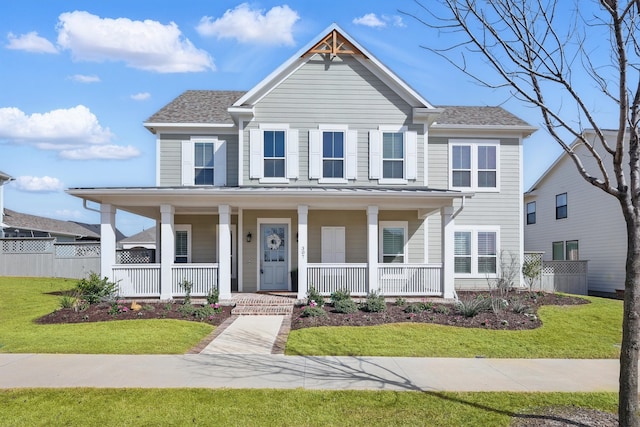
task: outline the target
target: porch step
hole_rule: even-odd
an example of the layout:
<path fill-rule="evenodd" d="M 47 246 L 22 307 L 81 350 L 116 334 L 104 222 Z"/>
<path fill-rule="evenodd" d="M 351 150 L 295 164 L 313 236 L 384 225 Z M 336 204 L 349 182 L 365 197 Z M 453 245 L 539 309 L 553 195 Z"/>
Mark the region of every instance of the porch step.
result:
<path fill-rule="evenodd" d="M 236 306 L 232 310 L 232 315 L 290 315 L 293 311 L 293 307 L 296 300 L 291 298 L 261 294 L 239 294 L 232 296 Z"/>

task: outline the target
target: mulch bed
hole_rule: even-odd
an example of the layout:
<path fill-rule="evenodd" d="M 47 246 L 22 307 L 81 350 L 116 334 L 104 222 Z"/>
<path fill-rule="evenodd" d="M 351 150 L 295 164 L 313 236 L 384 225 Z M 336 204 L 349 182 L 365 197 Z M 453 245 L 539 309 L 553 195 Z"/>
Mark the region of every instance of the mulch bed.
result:
<path fill-rule="evenodd" d="M 452 326 L 501 330 L 521 330 L 534 329 L 540 327 L 542 323 L 537 315 L 538 307 L 545 305 L 575 305 L 588 303 L 586 299 L 570 296 L 547 293 L 510 292 L 506 298 L 509 304 L 497 314 L 492 311 L 485 311 L 473 317 L 466 317 L 457 313 L 453 303 L 432 302 L 433 308 L 419 313 L 410 313 L 404 312 L 408 304 L 417 304 L 413 302 L 402 305 L 387 301 L 385 312 L 371 313 L 360 310 L 352 314 L 337 313 L 330 304 L 326 304 L 324 308 L 327 316 L 319 317 L 303 317 L 304 306 L 294 308 L 291 325 L 292 330 L 309 327 L 330 326 L 369 326 L 392 323 L 428 323 Z M 460 300 L 488 297 L 489 293 L 465 292 L 458 292 Z M 517 301 L 528 306 L 526 313 L 515 313 L 512 308 L 517 305 Z"/>

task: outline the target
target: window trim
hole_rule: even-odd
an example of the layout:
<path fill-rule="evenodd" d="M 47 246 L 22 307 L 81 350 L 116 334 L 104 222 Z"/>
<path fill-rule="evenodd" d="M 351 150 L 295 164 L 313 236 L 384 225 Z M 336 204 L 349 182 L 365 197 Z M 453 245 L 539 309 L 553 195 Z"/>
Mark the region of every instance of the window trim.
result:
<path fill-rule="evenodd" d="M 460 232 L 466 232 L 471 233 L 471 273 L 466 273 L 454 273 L 454 278 L 496 278 L 500 269 L 500 253 L 501 249 L 500 230 L 500 226 L 459 226 L 454 228 L 454 234 Z M 496 243 L 496 273 L 482 273 L 478 272 L 478 261 L 479 257 L 478 250 L 478 233 L 483 232 L 495 233 Z M 454 253 L 454 257 L 451 261 L 455 263 L 455 250 Z"/>
<path fill-rule="evenodd" d="M 564 219 L 568 218 L 568 197 L 567 192 L 562 193 L 556 194 L 555 199 L 555 212 L 556 220 Z M 564 196 L 565 202 L 564 200 L 564 205 L 558 205 L 558 199 L 560 196 Z M 559 216 L 559 209 L 564 207 L 564 216 Z"/>
<path fill-rule="evenodd" d="M 177 232 L 186 232 L 187 236 L 187 259 L 186 263 L 192 263 L 192 224 L 174 224 L 174 264 L 183 264 L 176 262 L 177 255 L 176 250 L 177 236 Z"/>
<path fill-rule="evenodd" d="M 223 187 L 227 185 L 227 149 L 226 140 L 221 139 L 217 136 L 197 136 L 181 142 L 181 186 L 212 187 Z M 195 143 L 213 143 L 214 167 L 213 185 L 207 184 L 195 184 Z"/>
<path fill-rule="evenodd" d="M 533 202 L 527 202 L 526 205 L 526 225 L 532 225 L 536 224 L 536 211 L 537 207 L 536 205 L 536 201 L 531 201 Z M 530 206 L 533 206 L 533 210 L 532 212 L 528 211 Z M 530 218 L 531 214 L 533 217 L 532 221 Z"/>
<path fill-rule="evenodd" d="M 379 125 L 378 130 L 380 133 L 380 177 L 377 181 L 381 184 L 407 184 L 408 182 L 407 176 L 408 158 L 408 126 Z M 403 137 L 403 156 L 402 160 L 403 176 L 402 178 L 384 178 L 384 133 L 402 133 Z"/>
<path fill-rule="evenodd" d="M 500 150 L 501 147 L 500 140 L 492 139 L 449 139 L 448 144 L 448 181 L 450 189 L 459 190 L 464 190 L 478 192 L 500 192 L 501 159 Z M 470 187 L 453 186 L 453 146 L 466 146 L 470 147 L 471 175 Z M 478 175 L 480 171 L 486 171 L 487 169 L 480 170 L 478 166 L 478 147 L 494 146 L 496 150 L 496 187 L 478 187 Z"/>
<path fill-rule="evenodd" d="M 552 260 L 555 261 L 564 261 L 565 259 L 565 242 L 563 241 L 553 241 L 552 244 Z M 555 247 L 558 246 L 561 250 L 562 251 L 561 258 L 556 258 L 555 255 Z"/>
<path fill-rule="evenodd" d="M 320 175 L 318 182 L 322 184 L 341 184 L 348 183 L 347 174 L 347 157 L 348 133 L 349 129 L 348 125 L 326 125 L 320 124 L 318 127 L 320 138 Z M 339 132 L 343 134 L 343 155 L 342 159 L 343 163 L 343 178 L 329 177 L 324 177 L 324 171 L 323 164 L 325 159 L 323 149 L 323 142 L 324 132 Z M 330 158 L 336 161 L 337 158 Z"/>
<path fill-rule="evenodd" d="M 289 124 L 283 123 L 262 123 L 259 125 L 260 139 L 259 143 L 261 155 L 260 156 L 262 164 L 261 171 L 261 175 L 258 179 L 259 183 L 270 184 L 288 184 L 291 180 L 289 172 L 290 163 L 292 160 L 290 157 L 290 149 L 289 144 L 293 143 L 290 139 L 290 128 Z M 284 150 L 284 161 L 285 159 L 284 168 L 284 177 L 264 177 L 264 162 L 265 158 L 264 147 L 264 131 L 280 131 L 284 132 L 284 141 L 285 145 Z"/>
<path fill-rule="evenodd" d="M 569 240 L 565 241 L 565 260 L 570 261 L 576 261 L 580 259 L 579 256 L 579 240 L 575 239 L 573 240 Z M 569 244 L 571 243 L 575 243 L 576 247 L 575 251 L 577 256 L 576 259 L 571 259 L 570 255 Z"/>
<path fill-rule="evenodd" d="M 408 235 L 408 221 L 379 221 L 378 228 L 379 226 L 378 259 L 379 264 L 393 264 L 391 263 L 384 263 L 384 228 L 402 228 L 404 233 L 403 256 L 403 264 L 409 264 L 408 257 L 408 244 L 409 240 Z"/>

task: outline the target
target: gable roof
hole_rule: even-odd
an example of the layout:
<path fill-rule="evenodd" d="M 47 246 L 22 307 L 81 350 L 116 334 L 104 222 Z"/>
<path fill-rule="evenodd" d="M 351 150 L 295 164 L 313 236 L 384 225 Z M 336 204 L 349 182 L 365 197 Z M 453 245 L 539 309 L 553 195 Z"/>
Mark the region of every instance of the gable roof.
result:
<path fill-rule="evenodd" d="M 443 111 L 437 118 L 434 127 L 444 127 L 448 125 L 479 126 L 519 126 L 533 128 L 528 123 L 511 113 L 501 107 L 483 106 L 439 106 Z"/>
<path fill-rule="evenodd" d="M 154 226 L 149 228 L 131 236 L 124 238 L 119 242 L 123 244 L 130 243 L 156 243 L 156 227 Z"/>
<path fill-rule="evenodd" d="M 2 183 L 4 181 L 12 181 L 13 179 L 13 177 L 8 174 L 1 171 L 0 172 L 0 183 Z"/>
<path fill-rule="evenodd" d="M 5 228 L 15 228 L 19 229 L 46 232 L 59 235 L 69 236 L 77 238 L 83 238 L 100 239 L 100 224 L 87 224 L 78 222 L 58 220 L 29 214 L 22 213 L 4 208 L 4 220 Z M 120 231 L 116 230 L 116 237 L 118 240 L 125 237 Z"/>

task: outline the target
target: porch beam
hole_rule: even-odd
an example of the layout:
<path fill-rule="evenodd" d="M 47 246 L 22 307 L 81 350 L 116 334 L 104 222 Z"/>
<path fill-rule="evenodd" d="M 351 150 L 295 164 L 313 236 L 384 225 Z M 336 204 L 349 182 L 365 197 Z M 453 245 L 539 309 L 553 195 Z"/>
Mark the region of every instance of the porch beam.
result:
<path fill-rule="evenodd" d="M 455 234 L 454 229 L 455 223 L 454 210 L 453 206 L 441 207 L 441 225 L 442 265 L 441 284 L 444 298 L 454 298 L 455 292 L 455 284 L 454 277 L 455 273 L 454 264 L 455 253 L 454 248 L 454 240 Z"/>
<path fill-rule="evenodd" d="M 308 249 L 308 206 L 304 205 L 299 205 L 298 208 L 298 288 L 297 299 L 305 299 L 308 290 L 307 273 L 308 257 L 307 259 Z"/>
<path fill-rule="evenodd" d="M 218 257 L 218 281 L 219 299 L 224 300 L 231 299 L 231 243 L 230 214 L 231 210 L 229 205 L 221 205 L 218 207 L 219 217 L 219 225 L 218 246 L 219 250 Z"/>
<path fill-rule="evenodd" d="M 378 216 L 379 210 L 378 206 L 369 206 L 367 209 L 367 234 L 368 238 L 367 242 L 368 248 L 367 254 L 368 270 L 368 291 L 378 291 L 378 244 L 379 246 L 378 237 Z"/>
<path fill-rule="evenodd" d="M 101 276 L 113 280 L 113 267 L 116 262 L 116 231 L 115 222 L 116 208 L 109 204 L 101 204 L 100 208 L 101 218 L 100 234 L 101 256 Z"/>
<path fill-rule="evenodd" d="M 175 208 L 170 205 L 164 204 L 160 206 L 161 218 L 161 238 L 160 243 L 161 253 L 160 257 L 161 263 L 160 288 L 160 300 L 169 300 L 173 299 L 172 284 L 172 266 L 175 260 L 175 245 L 174 224 Z"/>

